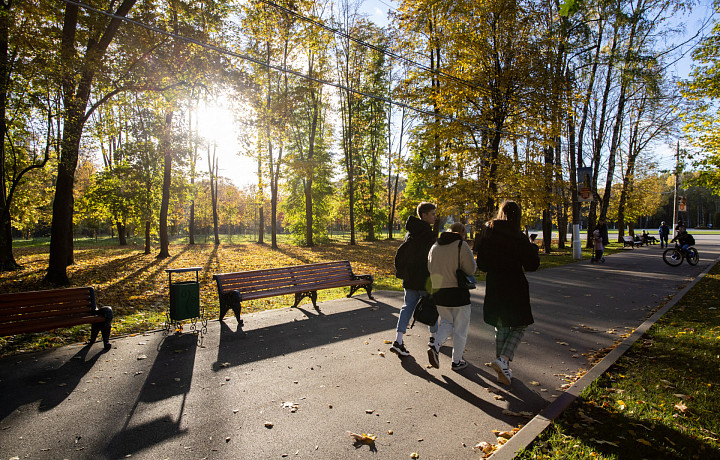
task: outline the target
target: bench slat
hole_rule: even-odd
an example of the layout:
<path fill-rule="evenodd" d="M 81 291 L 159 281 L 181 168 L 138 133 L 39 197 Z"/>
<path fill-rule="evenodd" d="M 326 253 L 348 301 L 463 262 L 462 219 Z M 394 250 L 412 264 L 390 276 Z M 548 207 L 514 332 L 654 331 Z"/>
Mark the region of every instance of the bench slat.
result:
<path fill-rule="evenodd" d="M 0 311 L 17 307 L 55 304 L 67 302 L 83 302 L 87 304 L 91 303 L 91 296 L 88 288 L 74 288 L 72 289 L 66 289 L 43 291 L 32 291 L 25 293 L 12 293 L 0 295 Z M 63 291 L 71 291 L 69 292 L 61 292 Z"/>
<path fill-rule="evenodd" d="M 3 324 L 0 328 L 0 335 L 13 335 L 25 333 L 46 331 L 59 328 L 73 326 L 82 324 L 99 323 L 105 322 L 105 317 L 94 315 L 78 315 L 78 316 L 52 320 L 39 320 L 31 322 L 22 322 Z"/>

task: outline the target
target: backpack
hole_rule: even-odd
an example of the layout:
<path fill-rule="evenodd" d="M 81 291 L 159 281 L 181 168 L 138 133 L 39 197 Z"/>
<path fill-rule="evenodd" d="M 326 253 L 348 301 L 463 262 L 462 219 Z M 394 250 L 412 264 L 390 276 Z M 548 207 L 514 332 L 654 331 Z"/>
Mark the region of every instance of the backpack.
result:
<path fill-rule="evenodd" d="M 408 271 L 413 242 L 412 241 L 412 237 L 408 236 L 404 242 L 397 249 L 394 260 L 395 276 L 400 279 L 406 279 L 409 275 Z"/>
<path fill-rule="evenodd" d="M 694 245 L 695 243 L 694 237 L 691 234 L 687 233 L 686 232 L 685 243 L 689 245 Z"/>

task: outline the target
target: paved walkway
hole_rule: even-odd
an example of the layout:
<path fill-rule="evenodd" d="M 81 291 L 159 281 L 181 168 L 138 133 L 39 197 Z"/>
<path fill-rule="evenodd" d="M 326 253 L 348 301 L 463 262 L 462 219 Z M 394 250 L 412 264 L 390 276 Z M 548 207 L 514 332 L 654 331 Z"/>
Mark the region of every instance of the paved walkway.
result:
<path fill-rule="evenodd" d="M 166 336 L 158 332 L 114 339 L 112 351 L 102 354 L 100 344 L 90 348 L 77 345 L 0 360 L 0 459 L 19 458 L 73 459 L 158 458 L 194 459 L 263 458 L 346 458 L 403 459 L 416 452 L 423 458 L 478 458 L 472 447 L 480 441 L 495 442 L 491 430 L 505 430 L 528 421 L 507 411 L 537 413 L 556 398 L 567 376 L 587 367 L 587 355 L 617 341 L 720 256 L 720 236 L 701 236 L 696 243 L 702 257 L 699 266 L 669 267 L 662 262 L 660 246 L 635 249 L 607 257 L 604 266 L 585 261 L 529 274 L 536 322 L 527 333 L 513 364 L 515 379 L 510 388 L 497 384 L 494 371 L 484 364 L 494 359 L 493 330 L 482 322 L 482 286 L 473 292 L 473 316 L 465 357 L 472 365 L 458 373 L 450 370 L 449 348 L 442 348 L 440 369 L 426 368 L 426 332 L 417 326 L 405 339 L 412 356 L 400 360 L 383 341 L 392 339 L 402 296 L 400 292 L 378 292 L 373 302 L 364 295 L 320 304 L 318 312 L 309 305 L 246 315 L 244 330 L 238 331 L 234 320 L 210 322 L 203 347 L 196 347 L 193 335 Z M 376 434 L 376 446 L 354 446 L 348 432 Z"/>

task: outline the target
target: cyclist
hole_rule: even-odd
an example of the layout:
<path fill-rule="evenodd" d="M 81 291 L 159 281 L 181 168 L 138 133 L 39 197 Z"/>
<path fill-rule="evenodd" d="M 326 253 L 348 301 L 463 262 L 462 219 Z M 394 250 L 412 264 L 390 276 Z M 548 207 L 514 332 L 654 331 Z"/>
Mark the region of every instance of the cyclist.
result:
<path fill-rule="evenodd" d="M 678 232 L 676 236 L 670 242 L 677 242 L 680 247 L 680 250 L 689 257 L 693 256 L 692 252 L 688 250 L 689 246 L 696 244 L 693 236 L 687 232 L 684 226 L 678 226 Z"/>

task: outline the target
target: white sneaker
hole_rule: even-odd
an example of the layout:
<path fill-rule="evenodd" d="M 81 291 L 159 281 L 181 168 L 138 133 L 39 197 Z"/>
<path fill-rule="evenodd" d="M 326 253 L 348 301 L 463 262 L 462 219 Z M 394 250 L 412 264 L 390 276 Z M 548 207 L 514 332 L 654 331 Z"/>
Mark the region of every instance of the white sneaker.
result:
<path fill-rule="evenodd" d="M 498 376 L 498 381 L 505 385 L 510 385 L 512 378 L 512 372 L 509 367 L 509 364 L 502 359 L 503 358 L 499 358 L 491 363 L 491 367 L 497 372 Z"/>

